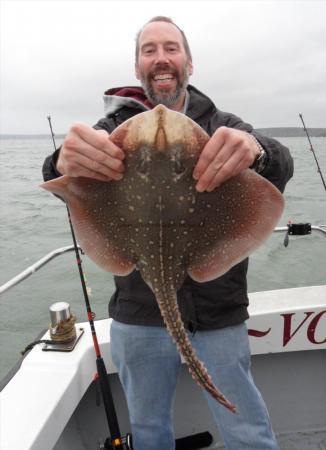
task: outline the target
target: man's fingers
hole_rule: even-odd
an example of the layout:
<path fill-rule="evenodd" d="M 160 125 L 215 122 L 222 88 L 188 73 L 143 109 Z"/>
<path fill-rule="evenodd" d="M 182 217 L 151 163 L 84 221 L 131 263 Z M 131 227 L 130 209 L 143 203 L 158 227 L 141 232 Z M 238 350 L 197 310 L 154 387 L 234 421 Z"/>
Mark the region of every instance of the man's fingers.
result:
<path fill-rule="evenodd" d="M 197 163 L 194 169 L 193 174 L 194 179 L 199 180 L 212 162 L 215 160 L 219 152 L 223 146 L 225 141 L 225 133 L 224 128 L 227 127 L 222 127 L 218 129 L 207 143 L 202 151 Z"/>
<path fill-rule="evenodd" d="M 202 192 L 208 188 L 211 184 L 217 175 L 221 183 L 231 174 L 235 167 L 238 163 L 238 156 L 233 152 L 233 148 L 225 144 L 220 151 L 210 163 L 204 171 L 199 178 L 197 183 L 196 188 L 199 192 Z"/>
<path fill-rule="evenodd" d="M 246 158 L 242 157 L 239 153 L 235 152 L 225 151 L 225 159 L 223 164 L 218 160 L 212 162 L 205 172 L 198 181 L 196 188 L 198 192 L 208 191 L 212 190 L 232 177 L 237 175 L 243 170 L 248 167 Z"/>
<path fill-rule="evenodd" d="M 110 140 L 109 135 L 105 130 L 96 130 L 91 127 L 80 123 L 76 123 L 71 127 L 71 132 L 93 147 L 100 149 L 104 152 L 111 156 L 123 160 L 125 155 L 123 151 L 118 147 Z"/>
<path fill-rule="evenodd" d="M 208 143 L 204 148 L 194 169 L 193 174 L 194 179 L 196 180 L 200 179 L 205 172 L 213 161 L 215 156 L 215 155 L 212 150 L 212 146 Z"/>
<path fill-rule="evenodd" d="M 101 174 L 101 173 L 90 170 L 91 169 L 82 168 L 81 172 L 84 174 L 81 176 L 88 178 L 95 179 L 99 181 L 107 182 L 112 180 L 112 178 L 106 176 Z"/>
<path fill-rule="evenodd" d="M 221 170 L 216 173 L 211 182 L 206 188 L 207 192 L 211 192 L 212 191 L 223 183 L 225 182 L 246 168 L 243 161 L 240 161 L 240 162 L 236 159 L 232 160 L 234 161 L 231 160 L 226 163 Z"/>
<path fill-rule="evenodd" d="M 226 167 L 226 164 L 219 163 L 219 164 L 215 166 L 213 161 L 207 168 L 203 174 L 199 179 L 196 185 L 196 189 L 198 192 L 202 192 L 206 190 L 213 182 L 217 177 L 217 174 L 219 174 L 219 177 L 223 177 L 227 175 L 229 169 Z"/>
<path fill-rule="evenodd" d="M 59 172 L 72 176 L 82 176 L 100 179 L 106 178 L 107 179 L 116 180 L 121 179 L 121 175 L 124 171 L 124 167 L 123 160 L 125 156 L 123 151 L 112 142 L 109 138 L 109 134 L 104 130 L 96 130 L 84 124 L 77 123 L 73 125 L 64 141 L 57 163 L 57 168 Z M 97 174 L 96 178 L 93 174 Z"/>
<path fill-rule="evenodd" d="M 76 158 L 69 163 L 69 172 L 71 176 L 78 177 L 87 177 L 99 179 L 104 181 L 113 180 L 120 180 L 122 177 L 122 173 L 117 172 L 117 171 L 106 166 L 93 160 L 91 160 L 84 156 L 80 154 L 77 160 Z"/>
<path fill-rule="evenodd" d="M 257 151 L 252 145 L 252 141 L 244 131 L 231 129 L 224 127 L 220 127 L 213 135 L 204 148 L 193 173 L 194 178 L 198 181 L 195 188 L 200 192 L 207 190 L 210 191 L 230 178 L 237 175 L 244 169 L 249 167 L 253 160 Z"/>
<path fill-rule="evenodd" d="M 70 146 L 71 154 L 67 154 L 67 159 L 77 159 L 83 155 L 88 161 L 88 163 L 85 159 L 82 165 L 86 167 L 93 168 L 95 171 L 98 164 L 103 166 L 121 173 L 124 171 L 124 165 L 121 159 L 117 159 L 101 149 L 96 148 L 84 141 L 79 141 L 78 148 L 78 155 Z"/>

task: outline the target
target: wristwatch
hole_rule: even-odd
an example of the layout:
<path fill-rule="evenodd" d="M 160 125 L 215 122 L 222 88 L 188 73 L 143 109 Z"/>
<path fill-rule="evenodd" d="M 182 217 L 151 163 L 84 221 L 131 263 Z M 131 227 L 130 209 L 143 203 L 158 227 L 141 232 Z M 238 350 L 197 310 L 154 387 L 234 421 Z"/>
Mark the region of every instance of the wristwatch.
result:
<path fill-rule="evenodd" d="M 250 167 L 250 169 L 255 170 L 256 173 L 261 173 L 264 169 L 266 165 L 266 162 L 267 156 L 266 152 L 258 140 L 250 133 L 248 133 L 249 137 L 254 141 L 258 148 L 259 148 L 260 152 L 256 157 L 253 163 Z"/>

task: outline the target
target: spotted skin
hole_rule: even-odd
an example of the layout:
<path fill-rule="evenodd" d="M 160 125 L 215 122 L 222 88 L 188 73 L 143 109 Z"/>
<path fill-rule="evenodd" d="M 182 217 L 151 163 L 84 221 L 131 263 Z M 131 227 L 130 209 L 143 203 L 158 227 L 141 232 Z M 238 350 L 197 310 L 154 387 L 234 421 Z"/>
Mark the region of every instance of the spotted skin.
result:
<path fill-rule="evenodd" d="M 266 180 L 249 169 L 225 183 L 212 192 L 197 193 L 192 175 L 193 169 L 200 154 L 209 137 L 198 125 L 185 116 L 159 105 L 155 109 L 138 115 L 124 123 L 111 134 L 112 141 L 124 150 L 126 170 L 122 181 L 104 182 L 83 178 L 73 178 L 66 176 L 44 183 L 42 187 L 62 197 L 68 205 L 79 242 L 83 249 L 94 262 L 106 270 L 118 275 L 126 275 L 137 268 L 154 293 L 166 326 L 180 353 L 184 358 L 194 379 L 218 401 L 231 411 L 236 412 L 235 406 L 229 402 L 213 383 L 210 376 L 202 363 L 197 357 L 186 333 L 178 307 L 176 293 L 181 286 L 187 274 L 199 283 L 217 278 L 246 257 L 268 238 L 283 211 L 283 198 L 276 188 Z"/>

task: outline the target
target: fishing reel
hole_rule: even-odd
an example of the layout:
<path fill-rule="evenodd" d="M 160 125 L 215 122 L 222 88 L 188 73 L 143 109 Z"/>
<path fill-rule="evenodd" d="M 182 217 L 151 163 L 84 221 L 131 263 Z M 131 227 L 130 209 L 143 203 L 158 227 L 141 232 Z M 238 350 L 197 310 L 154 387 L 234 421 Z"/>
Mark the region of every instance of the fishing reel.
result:
<path fill-rule="evenodd" d="M 107 438 L 104 442 L 100 442 L 100 444 L 99 448 L 102 450 L 131 450 L 133 449 L 132 444 L 132 437 L 129 433 L 124 437 L 112 440 L 111 438 Z"/>
<path fill-rule="evenodd" d="M 289 244 L 289 236 L 299 236 L 311 234 L 311 224 L 309 223 L 288 223 L 287 228 L 287 232 L 286 232 L 283 244 L 286 248 Z"/>
<path fill-rule="evenodd" d="M 211 445 L 213 441 L 213 437 L 211 433 L 207 431 L 195 434 L 176 439 L 175 444 L 175 450 L 198 450 Z M 119 438 L 116 443 L 109 438 L 107 438 L 105 442 L 100 444 L 100 449 L 107 450 L 133 450 L 132 442 L 132 438 L 131 434 L 127 434 L 125 438 Z"/>

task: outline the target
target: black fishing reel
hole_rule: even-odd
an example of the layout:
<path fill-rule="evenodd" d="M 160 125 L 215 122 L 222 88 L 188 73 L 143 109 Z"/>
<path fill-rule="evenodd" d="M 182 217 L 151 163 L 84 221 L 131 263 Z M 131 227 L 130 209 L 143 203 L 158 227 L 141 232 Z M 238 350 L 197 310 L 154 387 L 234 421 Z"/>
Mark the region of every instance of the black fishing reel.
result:
<path fill-rule="evenodd" d="M 100 443 L 100 444 L 99 448 L 103 450 L 131 450 L 133 449 L 132 444 L 132 437 L 129 433 L 124 437 L 112 440 L 111 438 L 107 438 L 104 443 Z"/>
<path fill-rule="evenodd" d="M 311 234 L 311 224 L 309 223 L 289 223 L 287 226 L 287 231 L 285 235 L 284 242 L 284 246 L 287 247 L 289 243 L 289 236 L 298 236 L 307 235 Z"/>
<path fill-rule="evenodd" d="M 198 450 L 211 445 L 213 441 L 213 437 L 211 433 L 207 431 L 195 434 L 176 439 L 175 450 Z M 119 439 L 120 443 L 118 441 L 116 446 L 114 442 L 108 437 L 104 443 L 100 444 L 100 449 L 107 450 L 133 450 L 132 442 L 132 438 L 131 434 L 127 434 L 125 438 Z"/>

